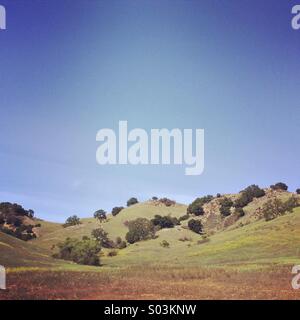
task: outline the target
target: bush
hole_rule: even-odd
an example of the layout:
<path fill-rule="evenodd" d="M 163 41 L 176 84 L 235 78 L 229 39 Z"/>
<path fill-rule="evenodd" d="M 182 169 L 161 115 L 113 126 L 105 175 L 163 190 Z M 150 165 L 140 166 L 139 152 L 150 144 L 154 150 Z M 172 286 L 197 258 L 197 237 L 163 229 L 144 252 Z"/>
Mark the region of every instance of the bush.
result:
<path fill-rule="evenodd" d="M 108 237 L 108 233 L 103 230 L 102 228 L 97 228 L 99 229 L 94 229 L 92 232 L 92 237 L 98 242 L 101 247 L 108 248 L 114 248 L 114 242 L 109 239 Z"/>
<path fill-rule="evenodd" d="M 100 252 L 101 248 L 98 242 L 94 240 L 87 238 L 82 239 L 82 240 L 67 238 L 64 242 L 57 245 L 59 252 L 53 255 L 55 258 L 67 260 L 75 262 L 79 264 L 100 266 L 100 262 L 98 254 Z"/>
<path fill-rule="evenodd" d="M 131 197 L 133 198 L 130 198 L 127 202 L 127 207 L 131 206 L 138 203 L 138 202 L 137 198 Z"/>
<path fill-rule="evenodd" d="M 107 256 L 112 257 L 117 256 L 117 251 L 113 250 L 113 251 L 108 252 Z"/>
<path fill-rule="evenodd" d="M 187 211 L 188 214 L 193 214 L 197 216 L 205 214 L 204 213 L 203 205 L 210 202 L 213 198 L 213 196 L 209 195 L 201 198 L 198 198 L 195 200 L 188 206 Z"/>
<path fill-rule="evenodd" d="M 269 187 L 273 190 L 281 190 L 286 191 L 288 190 L 288 186 L 284 183 L 280 182 L 278 183 L 274 184 L 276 185 L 272 185 Z"/>
<path fill-rule="evenodd" d="M 126 245 L 126 241 L 122 240 L 122 239 L 121 237 L 117 237 L 116 240 L 116 246 L 118 249 L 122 249 L 126 248 L 127 244 Z"/>
<path fill-rule="evenodd" d="M 169 242 L 168 242 L 165 240 L 164 240 L 159 244 L 164 248 L 169 248 L 170 245 Z"/>
<path fill-rule="evenodd" d="M 112 215 L 115 216 L 119 214 L 124 208 L 125 207 L 120 206 L 122 207 L 114 207 L 112 210 Z"/>
<path fill-rule="evenodd" d="M 221 194 L 219 193 L 217 193 L 216 197 L 219 198 L 221 197 Z"/>
<path fill-rule="evenodd" d="M 224 217 L 225 215 L 225 217 L 230 215 L 231 213 L 231 208 L 233 205 L 233 201 L 231 199 L 224 197 L 226 198 L 223 198 L 220 202 L 220 212 Z"/>
<path fill-rule="evenodd" d="M 259 198 L 265 195 L 265 191 L 257 186 L 258 185 L 251 185 L 240 192 L 241 194 L 239 198 L 235 201 L 234 206 L 242 208 L 246 206 L 251 202 L 252 202 L 254 198 Z"/>
<path fill-rule="evenodd" d="M 192 219 L 188 222 L 188 226 L 190 230 L 198 234 L 202 234 L 202 231 L 203 227 L 201 221 L 193 219 Z"/>
<path fill-rule="evenodd" d="M 94 218 L 99 220 L 101 222 L 107 219 L 106 212 L 104 210 L 100 209 L 101 210 L 97 210 L 94 214 Z"/>
<path fill-rule="evenodd" d="M 139 241 L 153 238 L 155 234 L 154 227 L 152 223 L 148 220 L 144 218 L 138 218 L 136 219 L 128 222 L 128 226 L 129 230 L 127 234 L 126 235 L 126 240 L 131 244 L 132 244 Z"/>
<path fill-rule="evenodd" d="M 66 228 L 72 226 L 78 225 L 81 224 L 80 218 L 78 216 L 74 215 L 68 218 L 67 219 L 65 223 L 64 225 L 63 223 L 63 227 Z"/>
<path fill-rule="evenodd" d="M 299 196 L 300 195 L 300 188 L 296 190 L 296 192 Z"/>
<path fill-rule="evenodd" d="M 281 200 L 276 198 L 271 200 L 270 200 L 263 205 L 262 210 L 263 215 L 266 221 L 269 221 L 274 219 L 288 212 L 292 212 L 294 208 L 299 206 L 298 200 L 294 197 L 291 197 L 291 198 L 284 202 Z"/>
<path fill-rule="evenodd" d="M 165 216 L 155 215 L 154 219 L 151 220 L 152 224 L 155 226 L 159 226 L 161 229 L 166 228 L 173 228 L 174 226 L 179 224 L 179 223 L 178 219 L 174 217 L 174 218 L 170 216 Z"/>
<path fill-rule="evenodd" d="M 168 207 L 176 204 L 177 203 L 173 200 L 171 200 L 167 198 L 163 198 L 159 199 L 159 202 L 163 204 Z"/>

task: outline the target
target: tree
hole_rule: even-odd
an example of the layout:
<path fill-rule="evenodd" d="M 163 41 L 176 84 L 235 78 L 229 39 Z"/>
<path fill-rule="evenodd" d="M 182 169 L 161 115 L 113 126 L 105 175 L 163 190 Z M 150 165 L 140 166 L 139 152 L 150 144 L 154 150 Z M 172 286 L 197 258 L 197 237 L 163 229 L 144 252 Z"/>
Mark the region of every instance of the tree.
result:
<path fill-rule="evenodd" d="M 273 190 L 281 190 L 286 191 L 288 190 L 288 186 L 284 183 L 280 182 L 278 183 L 274 184 L 276 185 L 272 185 L 269 187 Z"/>
<path fill-rule="evenodd" d="M 133 198 L 130 198 L 127 202 L 127 207 L 131 206 L 138 203 L 138 202 L 137 198 L 131 197 Z"/>
<path fill-rule="evenodd" d="M 296 190 L 296 193 L 300 195 L 300 188 Z"/>
<path fill-rule="evenodd" d="M 79 264 L 100 266 L 100 260 L 98 255 L 101 249 L 101 247 L 98 242 L 94 240 L 87 237 L 85 237 L 81 240 L 68 238 L 63 242 L 58 244 L 57 246 L 59 250 L 58 253 L 54 254 L 54 258 L 68 260 L 75 262 Z"/>
<path fill-rule="evenodd" d="M 202 215 L 204 214 L 204 210 L 203 208 L 204 204 L 209 203 L 213 198 L 213 196 L 209 195 L 206 196 L 201 198 L 198 198 L 195 200 L 188 206 L 187 211 L 188 214 L 193 214 L 197 216 Z"/>
<path fill-rule="evenodd" d="M 112 215 L 115 216 L 119 214 L 124 208 L 125 207 L 120 206 L 122 207 L 114 207 L 112 210 Z"/>
<path fill-rule="evenodd" d="M 108 233 L 103 230 L 102 228 L 97 228 L 99 229 L 94 229 L 92 232 L 92 237 L 99 243 L 101 247 L 106 248 L 114 248 L 114 243 L 108 237 Z"/>
<path fill-rule="evenodd" d="M 101 210 L 97 210 L 94 214 L 94 218 L 99 220 L 101 222 L 107 219 L 106 212 L 104 210 L 100 209 Z"/>
<path fill-rule="evenodd" d="M 188 226 L 190 230 L 198 234 L 202 234 L 202 230 L 203 228 L 202 224 L 200 220 L 191 219 L 188 223 Z"/>
<path fill-rule="evenodd" d="M 266 221 L 269 221 L 274 219 L 288 212 L 292 212 L 294 208 L 298 207 L 299 205 L 298 200 L 297 198 L 293 196 L 286 201 L 284 202 L 278 198 L 272 199 L 265 203 L 262 208 L 262 212 L 264 217 Z"/>
<path fill-rule="evenodd" d="M 233 205 L 233 201 L 230 199 L 226 197 L 224 198 L 220 201 L 220 213 L 224 216 L 229 216 L 231 213 L 231 208 Z"/>
<path fill-rule="evenodd" d="M 235 201 L 234 206 L 242 208 L 246 206 L 251 202 L 252 202 L 254 198 L 259 198 L 265 195 L 265 191 L 258 186 L 256 185 L 251 185 L 249 186 L 240 192 L 240 197 Z"/>
<path fill-rule="evenodd" d="M 154 227 L 152 223 L 148 219 L 144 218 L 138 218 L 136 219 L 128 222 L 128 228 L 129 230 L 126 235 L 126 240 L 131 244 L 139 241 L 153 238 L 155 234 Z"/>
<path fill-rule="evenodd" d="M 64 228 L 77 225 L 81 224 L 80 218 L 76 215 L 72 215 L 74 216 L 70 216 L 63 225 Z"/>
<path fill-rule="evenodd" d="M 166 216 L 155 215 L 154 219 L 151 220 L 152 224 L 155 226 L 159 226 L 161 229 L 166 228 L 173 228 L 174 226 L 179 224 L 179 222 L 177 218 L 176 217 Z"/>

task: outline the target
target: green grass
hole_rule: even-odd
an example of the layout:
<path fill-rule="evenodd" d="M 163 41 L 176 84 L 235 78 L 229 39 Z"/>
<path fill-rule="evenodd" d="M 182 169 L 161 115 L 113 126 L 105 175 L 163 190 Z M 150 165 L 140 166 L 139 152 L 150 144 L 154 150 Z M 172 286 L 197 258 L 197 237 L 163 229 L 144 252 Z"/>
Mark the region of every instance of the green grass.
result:
<path fill-rule="evenodd" d="M 223 266 L 237 266 L 252 267 L 276 264 L 282 265 L 300 263 L 300 208 L 296 208 L 294 212 L 268 222 L 261 220 L 237 229 L 223 231 L 210 237 L 208 242 L 200 244 L 196 242 L 202 238 L 188 230 L 180 228 L 159 231 L 157 239 L 142 242 L 132 245 L 125 249 L 119 251 L 119 254 L 115 257 L 102 259 L 106 265 L 117 266 L 143 264 L 155 264 L 179 266 L 206 266 L 210 267 Z M 164 239 L 170 243 L 170 248 L 164 248 L 159 245 Z M 177 240 L 183 236 L 191 237 L 191 241 L 182 242 Z"/>
<path fill-rule="evenodd" d="M 167 215 L 169 214 L 175 217 L 180 217 L 186 213 L 186 206 L 178 204 L 171 207 L 167 207 L 164 205 L 157 205 L 152 202 L 148 202 L 144 203 L 140 203 L 124 209 L 115 217 L 108 215 L 108 218 L 106 222 L 102 223 L 93 218 L 81 219 L 82 224 L 75 226 L 64 228 L 60 225 L 55 225 L 52 232 L 44 232 L 41 237 L 32 241 L 37 245 L 49 250 L 59 242 L 63 241 L 68 237 L 82 238 L 84 236 L 90 236 L 92 231 L 97 228 L 101 227 L 108 232 L 109 236 L 112 240 L 119 236 L 124 240 L 128 229 L 124 224 L 125 221 L 133 220 L 137 218 L 142 217 L 149 219 L 153 218 L 155 214 Z M 51 227 L 47 226 L 48 230 Z"/>
<path fill-rule="evenodd" d="M 125 209 L 115 217 L 109 216 L 107 223 L 101 223 L 94 219 L 82 219 L 82 224 L 74 227 L 64 228 L 59 224 L 54 224 L 42 221 L 41 235 L 38 239 L 28 242 L 24 242 L 4 234 L 0 233 L 0 247 L 1 251 L 0 264 L 11 267 L 37 267 L 62 268 L 76 270 L 84 270 L 117 269 L 137 265 L 147 266 L 152 265 L 179 267 L 225 267 L 254 268 L 274 264 L 283 265 L 300 263 L 300 208 L 295 209 L 294 212 L 268 222 L 261 220 L 247 223 L 242 227 L 238 227 L 241 220 L 228 229 L 211 235 L 208 242 L 200 243 L 202 237 L 185 228 L 186 222 L 172 229 L 164 229 L 157 232 L 157 238 L 133 244 L 122 250 L 117 250 L 117 256 L 107 257 L 107 249 L 102 250 L 101 260 L 103 264 L 102 268 L 92 268 L 55 260 L 50 257 L 52 253 L 51 247 L 59 242 L 63 241 L 68 237 L 80 238 L 85 235 L 89 236 L 94 228 L 101 226 L 109 233 L 109 237 L 114 240 L 118 235 L 124 239 L 127 229 L 124 222 L 140 217 L 151 219 L 155 214 L 170 215 L 177 217 L 184 215 L 186 211 L 186 206 L 180 205 L 168 207 L 150 202 L 145 202 Z M 252 214 L 267 199 L 263 198 L 250 204 L 246 209 L 246 217 L 250 218 Z M 160 244 L 164 239 L 170 244 L 170 248 L 164 248 Z M 280 193 L 278 197 L 287 197 L 287 193 Z M 185 237 L 188 241 L 179 241 Z"/>

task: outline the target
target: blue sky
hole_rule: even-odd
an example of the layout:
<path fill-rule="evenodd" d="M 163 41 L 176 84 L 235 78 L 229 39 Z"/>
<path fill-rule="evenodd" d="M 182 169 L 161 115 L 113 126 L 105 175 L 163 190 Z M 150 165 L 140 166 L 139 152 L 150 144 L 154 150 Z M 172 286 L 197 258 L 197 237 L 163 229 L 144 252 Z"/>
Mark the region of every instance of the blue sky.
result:
<path fill-rule="evenodd" d="M 300 32 L 291 28 L 291 10 L 296 1 L 276 0 L 135 1 L 59 0 L 0 0 L 7 10 L 7 31 L 0 31 L 0 201 L 18 202 L 26 208 L 32 208 L 40 218 L 63 222 L 68 215 L 77 214 L 82 217 L 89 216 L 97 209 L 103 208 L 109 211 L 113 206 L 124 205 L 129 197 L 135 196 L 144 201 L 152 196 L 166 196 L 188 203 L 199 195 L 236 192 L 253 183 L 266 186 L 279 181 L 285 181 L 292 191 L 300 186 L 300 151 L 299 147 L 300 99 Z M 205 128 L 205 172 L 200 176 L 184 176 L 184 166 L 98 166 L 95 156 L 98 145 L 95 139 L 97 131 L 102 128 L 117 128 L 119 120 L 127 120 L 130 128 Z"/>

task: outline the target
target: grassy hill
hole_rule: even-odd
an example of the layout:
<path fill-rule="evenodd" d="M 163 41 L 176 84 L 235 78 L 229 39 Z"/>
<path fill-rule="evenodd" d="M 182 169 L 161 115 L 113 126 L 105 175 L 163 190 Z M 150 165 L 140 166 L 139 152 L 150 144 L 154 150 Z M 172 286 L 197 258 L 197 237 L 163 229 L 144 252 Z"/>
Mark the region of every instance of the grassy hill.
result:
<path fill-rule="evenodd" d="M 67 237 L 80 238 L 84 236 L 90 236 L 93 230 L 101 226 L 107 232 L 112 240 L 119 236 L 124 239 L 128 229 L 124 223 L 127 221 L 133 220 L 140 217 L 149 219 L 153 218 L 156 214 L 167 215 L 169 214 L 174 217 L 178 218 L 186 213 L 186 205 L 177 204 L 173 206 L 167 207 L 165 205 L 150 201 L 144 203 L 140 203 L 124 209 L 115 217 L 108 215 L 108 218 L 106 222 L 102 223 L 93 218 L 81 219 L 82 224 L 65 228 L 58 224 L 52 225 L 45 224 L 47 231 L 43 231 L 38 239 L 32 240 L 35 244 L 43 248 L 50 249 L 59 242 L 64 241 Z M 50 227 L 54 229 L 50 232 Z M 44 226 L 43 224 L 42 224 L 42 231 Z"/>
<path fill-rule="evenodd" d="M 278 263 L 283 264 L 295 262 L 300 258 L 300 208 L 295 209 L 294 212 L 269 222 L 262 220 L 257 220 L 257 213 L 265 202 L 274 197 L 285 200 L 292 195 L 287 192 L 269 192 L 264 196 L 251 202 L 245 209 L 246 215 L 226 228 L 223 227 L 224 221 L 219 212 L 216 199 L 205 206 L 205 217 L 191 217 L 204 220 L 205 231 L 210 235 L 207 239 L 191 231 L 187 227 L 188 220 L 183 221 L 181 225 L 171 229 L 163 229 L 158 232 L 156 239 L 139 242 L 117 251 L 117 255 L 113 257 L 108 256 L 109 249 L 102 250 L 101 260 L 105 266 L 122 267 L 127 265 L 148 264 L 189 265 L 193 266 L 240 265 L 248 265 Z M 92 230 L 101 227 L 108 232 L 109 238 L 113 240 L 119 236 L 124 239 L 127 231 L 126 222 L 141 217 L 152 219 L 156 214 L 167 215 L 179 218 L 186 213 L 186 206 L 179 204 L 168 207 L 157 201 L 147 201 L 124 209 L 115 217 L 108 215 L 107 221 L 102 223 L 93 218 L 82 219 L 82 224 L 63 229 L 62 224 L 40 221 L 42 227 L 37 230 L 38 238 L 28 242 L 24 242 L 1 233 L 1 253 L 0 264 L 11 266 L 42 266 L 55 265 L 60 262 L 50 257 L 56 244 L 63 241 L 68 237 L 79 238 L 91 235 Z M 160 243 L 165 240 L 169 243 L 169 248 L 164 248 Z M 238 195 L 225 195 L 233 199 Z M 212 218 L 215 224 L 211 224 Z"/>
<path fill-rule="evenodd" d="M 46 251 L 36 246 L 31 242 L 26 242 L 1 232 L 0 233 L 0 265 L 7 267 L 57 267 L 61 265 L 61 262 L 53 259 L 49 256 L 49 252 Z"/>
<path fill-rule="evenodd" d="M 268 222 L 261 220 L 254 222 L 243 227 L 225 231 L 212 235 L 207 241 L 203 241 L 202 237 L 188 230 L 179 227 L 172 229 L 164 229 L 158 232 L 158 238 L 137 243 L 119 251 L 117 256 L 112 258 L 104 257 L 103 262 L 108 265 L 117 266 L 144 264 L 155 264 L 172 266 L 177 267 L 199 266 L 214 267 L 218 266 L 227 267 L 234 266 L 248 268 L 265 266 L 275 264 L 283 265 L 300 263 L 300 208 L 296 208 L 294 212 Z M 160 244 L 164 239 L 170 244 L 170 248 L 163 248 Z M 182 241 L 183 237 L 188 240 Z"/>

